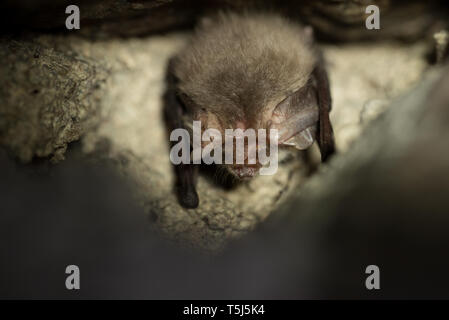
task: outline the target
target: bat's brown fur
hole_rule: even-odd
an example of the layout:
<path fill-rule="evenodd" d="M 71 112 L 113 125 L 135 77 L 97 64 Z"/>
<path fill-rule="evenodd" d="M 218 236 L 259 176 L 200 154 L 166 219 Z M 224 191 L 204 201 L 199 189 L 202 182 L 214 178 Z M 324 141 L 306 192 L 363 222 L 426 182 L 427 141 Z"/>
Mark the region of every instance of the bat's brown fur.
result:
<path fill-rule="evenodd" d="M 233 128 L 236 121 L 244 121 L 248 127 L 261 127 L 262 113 L 271 115 L 270 111 L 288 95 L 305 85 L 316 63 L 316 56 L 310 40 L 303 28 L 277 15 L 263 14 L 243 14 L 221 13 L 207 20 L 198 27 L 192 40 L 174 61 L 173 70 L 178 80 L 178 89 L 190 98 L 198 108 L 216 115 L 227 128 Z"/>

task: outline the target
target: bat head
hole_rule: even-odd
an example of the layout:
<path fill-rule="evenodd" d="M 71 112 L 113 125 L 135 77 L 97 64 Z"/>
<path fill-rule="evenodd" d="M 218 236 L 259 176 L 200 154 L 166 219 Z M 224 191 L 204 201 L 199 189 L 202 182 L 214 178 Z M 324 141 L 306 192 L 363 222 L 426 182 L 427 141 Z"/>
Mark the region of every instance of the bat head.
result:
<path fill-rule="evenodd" d="M 258 14 L 221 14 L 204 26 L 198 28 L 186 48 L 175 59 L 173 70 L 175 76 L 178 80 L 178 92 L 195 120 L 200 120 L 204 130 L 211 128 L 218 130 L 225 138 L 227 129 L 254 129 L 257 134 L 258 129 L 277 129 L 279 134 L 276 143 L 280 146 L 295 147 L 302 150 L 308 148 L 314 141 L 318 135 L 320 119 L 319 94 L 316 85 L 316 80 L 312 75 L 317 64 L 317 53 L 313 44 L 311 29 L 302 27 L 276 15 Z M 242 178 L 254 176 L 262 166 L 258 161 L 254 163 L 225 165 L 237 177 Z M 248 141 L 245 150 L 261 149 L 260 140 L 252 141 Z M 244 158 L 249 160 L 250 153 L 245 151 Z M 265 141 L 270 145 L 273 141 Z"/>

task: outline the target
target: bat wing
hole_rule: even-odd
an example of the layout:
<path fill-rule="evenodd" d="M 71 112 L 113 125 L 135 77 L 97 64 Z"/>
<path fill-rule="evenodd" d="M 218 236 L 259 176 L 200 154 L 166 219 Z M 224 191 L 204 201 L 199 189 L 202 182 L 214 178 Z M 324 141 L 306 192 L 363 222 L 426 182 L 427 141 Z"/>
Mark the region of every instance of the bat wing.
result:
<path fill-rule="evenodd" d="M 335 145 L 332 124 L 331 125 L 329 114 L 331 110 L 331 98 L 329 82 L 326 70 L 324 68 L 322 60 L 320 61 L 314 70 L 312 75 L 315 81 L 319 111 L 318 132 L 318 142 L 320 149 L 322 161 L 326 161 L 335 151 Z"/>

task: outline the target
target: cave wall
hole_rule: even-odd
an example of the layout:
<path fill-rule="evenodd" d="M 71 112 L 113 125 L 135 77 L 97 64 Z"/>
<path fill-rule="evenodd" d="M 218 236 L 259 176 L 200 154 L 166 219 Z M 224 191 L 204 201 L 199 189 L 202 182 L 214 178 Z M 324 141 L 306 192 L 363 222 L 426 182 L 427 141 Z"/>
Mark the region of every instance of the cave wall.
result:
<path fill-rule="evenodd" d="M 48 16 L 57 17 L 65 3 L 50 1 L 42 3 L 16 1 L 3 3 L 16 14 L 10 16 L 14 32 L 6 28 L 0 42 L 0 56 L 6 64 L 0 70 L 0 143 L 13 158 L 28 164 L 43 161 L 58 163 L 65 159 L 67 148 L 77 141 L 82 157 L 111 166 L 118 174 L 132 181 L 135 198 L 149 217 L 155 230 L 181 243 L 213 251 L 222 248 L 232 239 L 241 237 L 298 194 L 297 188 L 309 179 L 309 173 L 300 154 L 286 156 L 275 177 L 259 177 L 232 190 L 223 189 L 204 174 L 197 183 L 203 205 L 195 210 L 185 210 L 179 206 L 173 193 L 173 173 L 168 158 L 167 138 L 161 113 L 166 63 L 188 40 L 191 25 L 203 14 L 220 8 L 231 7 L 238 10 L 257 5 L 253 2 L 227 1 L 200 2 L 194 7 L 183 1 L 80 1 L 82 30 L 70 31 L 63 29 L 65 14 L 58 20 Z M 412 90 L 432 68 L 428 56 L 434 54 L 435 43 L 432 31 L 444 25 L 443 10 L 435 13 L 433 5 L 417 2 L 405 7 L 381 0 L 383 29 L 378 32 L 364 30 L 364 3 L 357 1 L 303 1 L 293 5 L 283 1 L 271 7 L 275 10 L 286 12 L 293 18 L 312 24 L 320 38 L 335 40 L 321 43 L 329 71 L 333 101 L 332 121 L 334 125 L 337 148 L 342 159 L 370 123 L 394 105 L 395 99 Z M 389 15 L 400 15 L 406 11 L 409 18 L 419 14 L 420 19 L 394 18 L 389 22 Z M 393 22 L 403 24 L 416 23 L 417 28 L 407 27 L 404 34 Z M 334 170 L 323 165 L 322 170 Z M 350 42 L 361 39 L 373 41 Z"/>

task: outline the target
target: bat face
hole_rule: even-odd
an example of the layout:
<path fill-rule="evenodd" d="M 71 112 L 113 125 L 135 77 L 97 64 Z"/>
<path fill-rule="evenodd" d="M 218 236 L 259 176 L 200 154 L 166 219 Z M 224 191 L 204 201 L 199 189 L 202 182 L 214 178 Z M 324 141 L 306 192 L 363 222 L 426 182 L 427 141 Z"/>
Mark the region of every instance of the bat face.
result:
<path fill-rule="evenodd" d="M 268 108 L 262 108 L 260 113 L 254 122 L 244 118 L 239 118 L 230 123 L 231 130 L 239 129 L 244 132 L 248 129 L 253 129 L 255 134 L 261 129 L 265 131 L 265 138 L 258 136 L 251 140 L 246 134 L 242 139 L 244 163 L 237 164 L 235 154 L 238 137 L 231 137 L 233 140 L 233 164 L 223 164 L 229 172 L 237 178 L 242 179 L 254 177 L 259 171 L 262 166 L 256 153 L 263 148 L 267 156 L 270 156 L 270 143 L 275 143 L 280 147 L 293 147 L 299 150 L 304 150 L 310 147 L 314 143 L 316 139 L 319 116 L 319 108 L 317 98 L 317 92 L 310 80 L 301 88 L 288 96 L 272 109 Z M 220 132 L 221 136 L 228 138 L 225 129 L 225 123 L 221 121 L 218 115 L 205 111 L 205 108 L 200 108 L 194 119 L 202 122 L 202 130 L 214 129 Z M 276 141 L 270 141 L 269 136 L 270 129 L 275 129 L 278 135 Z M 254 151 L 255 158 L 252 164 L 249 160 L 251 151 Z M 225 153 L 225 141 L 222 139 L 222 149 Z M 206 147 L 209 142 L 202 141 L 202 148 Z M 223 154 L 223 159 L 227 156 Z"/>
<path fill-rule="evenodd" d="M 320 53 L 314 44 L 311 29 L 302 27 L 279 16 L 262 14 L 230 14 L 219 15 L 197 29 L 190 42 L 170 63 L 169 72 L 172 80 L 170 89 L 177 97 L 166 109 L 167 116 L 171 119 L 172 127 L 192 127 L 192 121 L 201 121 L 202 131 L 214 129 L 226 138 L 228 130 L 240 129 L 244 131 L 252 130 L 257 134 L 260 129 L 266 129 L 266 135 L 262 137 L 257 136 L 255 140 L 247 137 L 232 137 L 236 147 L 239 138 L 244 147 L 242 161 L 227 162 L 224 166 L 234 176 L 241 179 L 253 177 L 263 168 L 262 163 L 259 158 L 259 150 L 265 150 L 265 155 L 271 156 L 271 146 L 282 147 L 292 147 L 302 150 L 309 148 L 317 140 L 324 161 L 334 150 L 332 128 L 329 117 L 331 102 L 328 80 Z M 194 178 L 183 176 L 192 171 L 177 168 L 177 175 L 183 190 L 190 190 L 184 198 L 195 199 Z M 222 145 L 222 158 L 230 157 L 236 160 L 235 146 L 230 155 L 223 140 L 214 142 Z M 182 195 L 179 202 L 187 207 L 194 207 L 197 201 L 183 201 Z M 268 133 L 274 129 L 278 132 L 275 139 Z M 252 151 L 258 151 L 254 160 Z M 203 141 L 202 148 L 209 143 Z"/>

